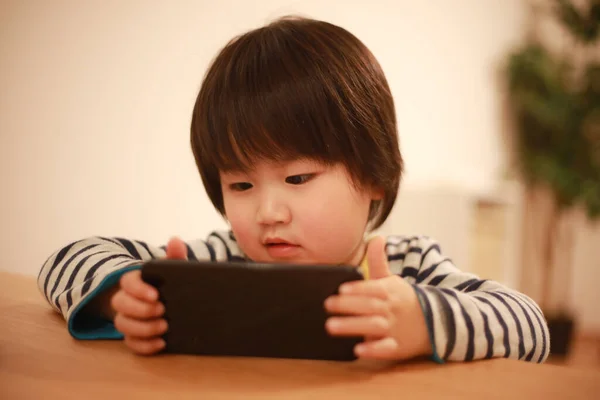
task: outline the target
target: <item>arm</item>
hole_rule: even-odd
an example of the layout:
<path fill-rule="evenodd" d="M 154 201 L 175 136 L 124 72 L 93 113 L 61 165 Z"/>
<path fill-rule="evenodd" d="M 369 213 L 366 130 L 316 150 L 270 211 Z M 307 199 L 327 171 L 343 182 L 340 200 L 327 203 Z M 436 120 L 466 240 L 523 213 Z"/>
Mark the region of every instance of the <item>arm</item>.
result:
<path fill-rule="evenodd" d="M 72 243 L 52 254 L 43 265 L 38 277 L 38 285 L 49 304 L 67 320 L 69 331 L 75 338 L 82 339 L 121 338 L 111 321 L 114 314 L 109 306 L 109 299 L 116 289 L 120 277 L 126 272 L 141 268 L 142 263 L 151 259 L 165 257 L 164 247 L 152 247 L 143 242 L 117 238 L 93 237 Z M 241 256 L 236 244 L 227 232 L 215 232 L 210 235 L 206 241 L 199 240 L 186 244 L 189 260 L 199 259 L 217 261 L 221 261 Z"/>
<path fill-rule="evenodd" d="M 388 256 L 392 269 L 410 283 L 416 292 L 424 314 L 433 347 L 435 359 L 461 361 L 497 357 L 504 357 L 536 362 L 543 362 L 549 354 L 549 334 L 546 322 L 542 312 L 535 302 L 528 297 L 493 281 L 483 280 L 474 275 L 460 271 L 449 259 L 443 256 L 438 245 L 429 239 L 421 237 L 388 244 Z"/>

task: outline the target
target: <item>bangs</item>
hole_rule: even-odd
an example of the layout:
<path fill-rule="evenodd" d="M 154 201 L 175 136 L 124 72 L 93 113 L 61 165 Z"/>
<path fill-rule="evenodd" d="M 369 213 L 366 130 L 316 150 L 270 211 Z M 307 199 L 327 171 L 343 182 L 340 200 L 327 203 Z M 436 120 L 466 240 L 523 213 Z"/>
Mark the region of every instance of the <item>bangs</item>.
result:
<path fill-rule="evenodd" d="M 248 103 L 244 109 L 248 113 L 237 115 L 222 126 L 214 127 L 222 132 L 215 135 L 215 143 L 206 144 L 217 150 L 209 160 L 220 170 L 249 170 L 257 161 L 288 161 L 300 158 L 311 158 L 327 163 L 333 163 L 341 160 L 341 154 L 335 151 L 336 146 L 329 143 L 325 140 L 326 136 L 319 132 L 324 128 L 311 119 L 311 112 L 307 110 L 300 110 L 284 101 L 279 101 L 274 98 L 266 99 L 260 96 L 249 96 L 245 99 Z"/>
<path fill-rule="evenodd" d="M 319 87 L 319 83 L 306 78 L 301 80 L 281 79 L 276 88 L 259 91 L 246 90 L 244 95 L 237 96 L 228 89 L 223 90 L 230 95 L 222 95 L 219 110 L 214 110 L 211 132 L 204 144 L 214 152 L 206 160 L 221 170 L 242 170 L 251 169 L 253 164 L 259 161 L 286 161 L 306 157 L 329 163 L 342 161 L 342 154 L 330 138 L 335 131 L 335 124 L 329 120 L 331 113 L 325 113 L 326 119 L 320 113 L 326 105 Z M 251 82 L 259 87 L 267 87 L 275 82 L 268 80 L 263 82 L 256 80 Z"/>

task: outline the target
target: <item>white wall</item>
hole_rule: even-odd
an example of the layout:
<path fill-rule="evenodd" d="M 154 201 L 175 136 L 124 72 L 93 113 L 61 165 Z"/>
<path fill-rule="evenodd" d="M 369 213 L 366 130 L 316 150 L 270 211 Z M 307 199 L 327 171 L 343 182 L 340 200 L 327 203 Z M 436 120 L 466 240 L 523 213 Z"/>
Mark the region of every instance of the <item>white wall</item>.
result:
<path fill-rule="evenodd" d="M 127 236 L 161 244 L 173 233 L 188 239 L 201 237 L 211 230 L 225 226 L 206 198 L 187 142 L 192 105 L 206 67 L 219 48 L 234 35 L 263 24 L 282 14 L 298 13 L 334 22 L 352 31 L 370 47 L 383 66 L 396 99 L 402 147 L 408 168 L 401 199 L 440 184 L 455 185 L 473 192 L 491 191 L 502 172 L 504 157 L 501 148 L 501 113 L 497 88 L 497 69 L 507 50 L 519 40 L 523 32 L 524 10 L 522 0 L 388 1 L 173 1 L 3 1 L 0 10 L 0 183 L 2 190 L 0 214 L 0 269 L 35 274 L 48 254 L 70 241 L 91 235 Z M 436 222 L 425 209 L 425 227 Z"/>

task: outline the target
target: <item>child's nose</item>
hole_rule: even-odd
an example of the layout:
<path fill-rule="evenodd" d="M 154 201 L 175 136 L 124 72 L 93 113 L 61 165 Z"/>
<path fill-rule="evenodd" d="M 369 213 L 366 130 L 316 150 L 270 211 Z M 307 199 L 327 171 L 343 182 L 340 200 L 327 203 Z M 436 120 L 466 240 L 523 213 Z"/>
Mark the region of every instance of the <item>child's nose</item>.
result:
<path fill-rule="evenodd" d="M 274 224 L 282 224 L 289 223 L 291 219 L 291 212 L 284 202 L 274 196 L 265 196 L 260 203 L 257 214 L 257 223 L 267 225 Z"/>

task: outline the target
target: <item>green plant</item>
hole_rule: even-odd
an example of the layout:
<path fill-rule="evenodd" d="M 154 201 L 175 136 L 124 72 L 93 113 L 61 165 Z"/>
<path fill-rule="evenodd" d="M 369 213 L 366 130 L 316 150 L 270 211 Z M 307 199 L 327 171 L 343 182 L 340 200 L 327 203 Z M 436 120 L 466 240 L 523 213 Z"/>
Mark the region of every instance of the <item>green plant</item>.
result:
<path fill-rule="evenodd" d="M 520 172 L 528 187 L 544 186 L 551 190 L 556 206 L 546 240 L 546 276 L 543 285 L 542 306 L 547 301 L 552 264 L 552 250 L 556 240 L 558 222 L 565 212 L 575 206 L 582 206 L 591 220 L 600 217 L 600 63 L 592 57 L 598 53 L 598 41 L 600 34 L 600 0 L 589 0 L 584 10 L 578 9 L 568 0 L 553 0 L 553 15 L 572 39 L 572 45 L 560 54 L 553 53 L 536 38 L 531 38 L 526 45 L 509 56 L 507 72 L 509 95 L 517 125 L 515 147 Z"/>

